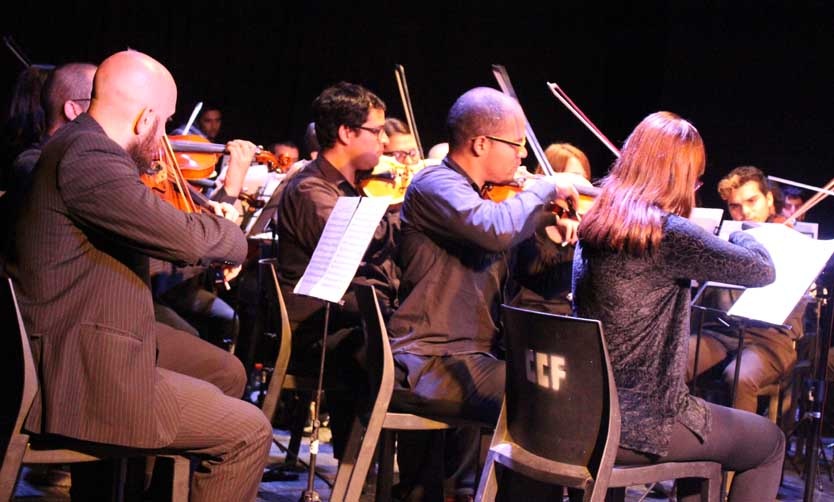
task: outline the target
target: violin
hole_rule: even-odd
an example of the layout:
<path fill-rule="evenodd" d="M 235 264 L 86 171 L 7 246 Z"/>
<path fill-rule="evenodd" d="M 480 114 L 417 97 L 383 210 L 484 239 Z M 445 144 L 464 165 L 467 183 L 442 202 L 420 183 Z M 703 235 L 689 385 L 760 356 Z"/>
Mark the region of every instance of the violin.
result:
<path fill-rule="evenodd" d="M 391 204 L 398 204 L 403 202 L 405 193 L 413 175 L 425 166 L 425 162 L 421 162 L 416 165 L 408 165 L 398 162 L 395 158 L 385 155 L 381 155 L 378 165 L 371 171 L 357 173 L 357 183 L 363 195 L 370 197 L 391 197 Z"/>
<path fill-rule="evenodd" d="M 151 189 L 153 193 L 176 208 L 187 213 L 199 213 L 203 211 L 211 211 L 209 201 L 203 194 L 192 188 L 183 175 L 177 163 L 177 158 L 167 135 L 163 136 L 160 148 L 160 157 L 156 163 L 157 171 L 152 173 L 143 173 L 139 176 L 143 183 Z M 215 284 L 223 284 L 226 289 L 230 288 L 222 267 L 213 265 L 209 270 L 213 273 Z"/>
<path fill-rule="evenodd" d="M 186 180 L 207 178 L 214 172 L 215 166 L 221 155 L 227 153 L 226 145 L 212 143 L 202 136 L 190 134 L 191 135 L 181 135 L 169 136 L 170 141 L 178 166 Z M 267 165 L 268 171 L 283 173 L 291 166 L 293 160 L 287 155 L 281 155 L 277 156 L 259 147 L 255 154 L 254 163 Z"/>
<path fill-rule="evenodd" d="M 188 213 L 200 212 L 202 208 L 194 203 L 194 196 L 198 194 L 204 198 L 199 192 L 191 189 L 179 167 L 177 159 L 168 136 L 163 136 L 160 148 L 159 158 L 155 164 L 156 172 L 142 173 L 139 179 L 159 197 L 181 211 Z M 202 204 L 204 208 L 208 202 L 198 198 Z"/>
<path fill-rule="evenodd" d="M 598 187 L 577 184 L 573 186 L 577 190 L 578 196 L 576 204 L 572 202 L 565 206 L 557 204 L 554 208 L 554 211 L 559 218 L 566 217 L 577 220 L 580 220 L 592 206 L 600 191 Z M 496 202 L 501 202 L 516 195 L 523 190 L 524 184 L 530 180 L 540 179 L 541 175 L 530 174 L 524 175 L 525 170 L 520 169 L 516 180 L 510 183 L 504 184 L 486 184 L 481 191 L 481 196 L 486 199 Z"/>

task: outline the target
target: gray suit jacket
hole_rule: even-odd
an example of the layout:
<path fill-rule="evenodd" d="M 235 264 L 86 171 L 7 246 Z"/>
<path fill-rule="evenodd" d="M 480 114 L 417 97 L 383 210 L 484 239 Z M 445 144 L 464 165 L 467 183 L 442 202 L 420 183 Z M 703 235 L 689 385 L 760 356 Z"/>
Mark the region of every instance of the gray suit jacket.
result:
<path fill-rule="evenodd" d="M 162 383 L 156 368 L 156 343 L 154 314 L 148 276 L 148 256 L 189 265 L 224 260 L 241 263 L 246 255 L 246 241 L 240 229 L 232 222 L 207 214 L 185 214 L 162 201 L 141 183 L 135 163 L 120 146 L 108 138 L 96 121 L 86 114 L 61 129 L 45 146 L 34 174 L 33 184 L 18 216 L 8 271 L 15 284 L 40 377 L 41 391 L 25 424 L 33 432 L 53 433 L 84 440 L 144 448 L 160 447 L 170 442 L 177 429 L 179 410 L 171 389 Z"/>

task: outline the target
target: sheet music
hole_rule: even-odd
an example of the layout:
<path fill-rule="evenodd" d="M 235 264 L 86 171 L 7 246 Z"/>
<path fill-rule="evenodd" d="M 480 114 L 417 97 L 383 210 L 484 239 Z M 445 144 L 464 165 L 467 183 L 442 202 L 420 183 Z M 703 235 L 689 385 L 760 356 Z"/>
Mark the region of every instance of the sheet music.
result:
<path fill-rule="evenodd" d="M 688 219 L 706 231 L 714 235 L 718 235 L 718 231 L 721 225 L 721 220 L 723 216 L 723 209 L 719 208 L 711 208 L 695 207 L 692 210 Z"/>
<path fill-rule="evenodd" d="M 335 303 L 340 302 L 351 282 L 380 221 L 389 207 L 390 197 L 340 197 L 330 215 L 311 259 L 303 275 L 295 287 L 294 292 Z"/>
<path fill-rule="evenodd" d="M 747 288 L 733 305 L 727 314 L 779 325 L 783 324 L 834 253 L 834 240 L 815 240 L 782 224 L 761 224 L 761 226 L 746 230 L 765 246 L 770 254 L 776 270 L 776 278 L 774 282 L 766 286 L 758 288 Z"/>

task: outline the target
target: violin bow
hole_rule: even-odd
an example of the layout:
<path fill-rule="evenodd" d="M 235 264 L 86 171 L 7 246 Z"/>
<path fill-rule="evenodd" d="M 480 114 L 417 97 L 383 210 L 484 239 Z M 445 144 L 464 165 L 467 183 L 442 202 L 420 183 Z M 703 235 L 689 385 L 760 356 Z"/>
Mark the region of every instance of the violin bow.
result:
<path fill-rule="evenodd" d="M 821 188 L 774 176 L 768 176 L 768 179 L 778 182 L 810 190 L 816 193 L 801 205 L 786 222 L 796 222 L 798 218 L 806 213 L 820 202 L 826 197 L 830 195 L 834 195 L 834 178 L 831 179 L 825 186 Z"/>
<path fill-rule="evenodd" d="M 186 135 L 190 134 L 190 130 L 203 106 L 203 101 L 199 101 L 195 106 L 183 130 L 182 134 Z"/>
<path fill-rule="evenodd" d="M 55 68 L 55 65 L 49 64 L 32 64 L 23 50 L 14 40 L 11 35 L 4 35 L 3 38 L 4 44 L 21 63 L 26 68 L 33 67 L 44 70 L 51 70 Z"/>
<path fill-rule="evenodd" d="M 620 158 L 620 151 L 594 124 L 556 83 L 547 82 L 547 86 L 558 100 L 584 125 L 617 157 Z"/>
<path fill-rule="evenodd" d="M 554 172 L 527 118 L 522 109 L 522 113 L 525 123 L 525 130 L 529 147 L 532 151 L 543 171 L 547 175 L 552 175 Z M 503 65 L 497 65 L 492 65 L 493 74 L 497 81 L 499 86 L 503 93 L 513 98 L 521 106 L 506 69 Z"/>
<path fill-rule="evenodd" d="M 410 94 L 408 89 L 404 66 L 396 63 L 394 70 L 395 75 L 407 122 L 410 130 L 414 138 L 417 145 L 418 153 L 420 160 L 423 160 L 423 149 L 417 129 L 411 102 Z"/>

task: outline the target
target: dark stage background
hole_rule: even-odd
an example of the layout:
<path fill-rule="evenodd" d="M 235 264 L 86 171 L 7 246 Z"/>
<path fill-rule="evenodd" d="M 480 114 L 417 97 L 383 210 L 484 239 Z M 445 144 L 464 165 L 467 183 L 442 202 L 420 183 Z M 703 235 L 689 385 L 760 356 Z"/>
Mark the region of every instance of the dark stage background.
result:
<path fill-rule="evenodd" d="M 553 98 L 544 82 L 556 81 L 617 146 L 646 114 L 662 109 L 677 112 L 694 123 L 706 140 L 708 160 L 702 197 L 706 206 L 724 207 L 714 190 L 717 180 L 734 166 L 751 163 L 771 174 L 819 186 L 834 176 L 834 130 L 829 123 L 832 112 L 832 52 L 834 48 L 834 7 L 829 3 L 751 2 L 728 7 L 718 2 L 642 2 L 611 7 L 605 2 L 550 2 L 548 7 L 532 8 L 522 3 L 456 2 L 410 4 L 414 10 L 383 4 L 349 3 L 350 9 L 308 0 L 305 5 L 284 2 L 116 3 L 62 2 L 56 6 L 32 1 L 5 10 L 2 26 L 36 63 L 95 62 L 127 46 L 153 55 L 171 70 L 179 85 L 180 98 L 174 124 L 183 123 L 198 100 L 219 104 L 223 111 L 223 138 L 243 137 L 264 145 L 286 137 L 299 142 L 310 116 L 310 102 L 326 86 L 340 80 L 362 83 L 379 94 L 389 106 L 388 115 L 404 117 L 392 71 L 396 62 L 405 66 L 419 130 L 425 148 L 444 139 L 443 122 L 449 106 L 461 92 L 478 85 L 496 86 L 489 69 L 493 62 L 506 65 L 527 114 L 541 142 L 569 141 L 588 153 L 596 178 L 605 173 L 614 156 Z M 825 201 L 812 211 L 808 220 L 823 222 L 823 236 L 834 237 L 833 202 Z M 4 48 L 0 58 L 6 101 L 20 64 Z"/>

